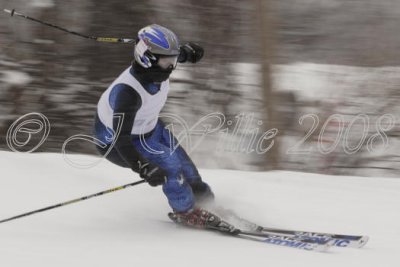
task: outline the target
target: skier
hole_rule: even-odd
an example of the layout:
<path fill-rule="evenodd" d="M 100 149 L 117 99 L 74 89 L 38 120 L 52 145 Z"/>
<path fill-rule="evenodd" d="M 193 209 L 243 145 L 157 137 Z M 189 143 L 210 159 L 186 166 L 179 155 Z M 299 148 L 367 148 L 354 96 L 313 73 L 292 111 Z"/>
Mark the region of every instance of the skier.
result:
<path fill-rule="evenodd" d="M 152 186 L 162 185 L 163 190 L 174 213 L 170 214 L 171 218 L 184 224 L 203 227 L 208 221 L 215 221 L 215 215 L 199 207 L 200 202 L 214 199 L 214 195 L 207 183 L 203 182 L 198 170 L 182 147 L 180 146 L 173 150 L 175 144 L 171 142 L 171 133 L 165 126 L 158 116 L 166 101 L 169 88 L 169 76 L 179 63 L 198 63 L 204 55 L 204 49 L 196 43 L 189 42 L 181 46 L 176 35 L 170 29 L 154 24 L 143 28 L 138 33 L 137 41 L 134 50 L 134 59 L 132 65 L 123 72 L 109 87 L 102 95 L 98 103 L 94 129 L 96 138 L 104 144 L 96 146 L 101 154 L 113 163 L 126 168 L 130 168 L 137 173 Z"/>

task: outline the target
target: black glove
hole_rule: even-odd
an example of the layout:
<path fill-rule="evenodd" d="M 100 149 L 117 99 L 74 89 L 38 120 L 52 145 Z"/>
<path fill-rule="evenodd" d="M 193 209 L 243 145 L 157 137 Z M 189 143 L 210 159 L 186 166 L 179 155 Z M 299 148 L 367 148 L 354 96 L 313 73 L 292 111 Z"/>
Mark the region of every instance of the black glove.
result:
<path fill-rule="evenodd" d="M 141 163 L 143 162 L 138 161 L 139 173 L 141 178 L 142 178 L 152 186 L 156 186 L 161 185 L 165 183 L 167 179 L 166 173 L 164 170 L 157 166 L 149 162 Z"/>
<path fill-rule="evenodd" d="M 197 44 L 192 42 L 189 42 L 184 45 L 180 47 L 180 54 L 178 58 L 178 62 L 181 63 L 187 62 L 196 63 L 200 61 L 204 54 L 204 50 L 201 46 Z"/>

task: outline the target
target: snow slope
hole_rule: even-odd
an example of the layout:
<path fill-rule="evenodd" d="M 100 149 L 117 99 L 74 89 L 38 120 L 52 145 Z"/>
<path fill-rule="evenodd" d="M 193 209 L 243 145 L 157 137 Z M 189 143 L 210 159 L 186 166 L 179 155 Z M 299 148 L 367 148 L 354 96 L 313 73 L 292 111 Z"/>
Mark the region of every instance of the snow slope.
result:
<path fill-rule="evenodd" d="M 203 177 L 212 185 L 219 203 L 236 211 L 245 217 L 264 225 L 308 230 L 329 231 L 353 234 L 365 234 L 370 236 L 370 241 L 364 249 L 348 249 L 334 248 L 328 253 L 309 252 L 238 239 L 214 233 L 179 227 L 170 222 L 166 215 L 169 209 L 160 188 L 152 188 L 144 184 L 86 201 L 5 223 L 0 225 L 0 266 L 42 266 L 194 266 L 286 266 L 306 267 L 315 266 L 400 266 L 398 241 L 400 237 L 400 179 L 325 176 L 312 174 L 287 172 L 246 172 L 219 170 L 201 170 Z M 60 154 L 23 154 L 0 151 L 0 219 L 74 198 L 138 180 L 138 176 L 129 170 L 116 167 L 105 161 L 93 168 L 85 170 L 72 167 L 65 162 Z M 73 155 L 74 160 L 86 161 L 95 159 L 89 156 Z"/>

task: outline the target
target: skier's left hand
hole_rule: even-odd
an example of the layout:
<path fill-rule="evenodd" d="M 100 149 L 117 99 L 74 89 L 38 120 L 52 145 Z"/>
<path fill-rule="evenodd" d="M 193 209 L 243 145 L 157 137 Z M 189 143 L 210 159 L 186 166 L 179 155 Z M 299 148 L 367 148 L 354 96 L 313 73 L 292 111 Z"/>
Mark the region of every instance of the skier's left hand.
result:
<path fill-rule="evenodd" d="M 193 42 L 189 42 L 184 45 L 180 47 L 180 54 L 178 58 L 178 62 L 182 63 L 187 62 L 196 63 L 200 61 L 204 54 L 204 49 L 199 45 Z"/>

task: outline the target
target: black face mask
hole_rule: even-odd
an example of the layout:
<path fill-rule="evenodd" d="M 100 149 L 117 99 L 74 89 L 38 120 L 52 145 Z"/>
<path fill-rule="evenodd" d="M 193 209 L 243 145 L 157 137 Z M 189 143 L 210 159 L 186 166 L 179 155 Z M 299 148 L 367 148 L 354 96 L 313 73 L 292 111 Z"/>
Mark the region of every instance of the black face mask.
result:
<path fill-rule="evenodd" d="M 137 63 L 133 62 L 132 66 L 134 70 L 135 74 L 135 76 L 139 79 L 141 83 L 160 83 L 168 79 L 173 69 L 162 69 L 161 67 L 157 66 L 153 66 L 149 68 L 145 68 L 141 66 Z"/>

